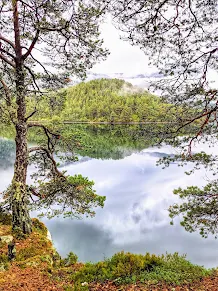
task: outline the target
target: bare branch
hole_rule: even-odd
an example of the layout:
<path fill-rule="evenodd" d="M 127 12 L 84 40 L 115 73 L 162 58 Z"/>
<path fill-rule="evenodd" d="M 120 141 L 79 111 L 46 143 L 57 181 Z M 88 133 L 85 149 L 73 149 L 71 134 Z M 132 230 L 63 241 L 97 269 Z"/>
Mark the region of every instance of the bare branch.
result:
<path fill-rule="evenodd" d="M 15 56 L 13 54 L 6 50 L 0 47 L 0 51 L 4 53 L 5 54 L 6 54 L 13 59 L 15 59 Z"/>
<path fill-rule="evenodd" d="M 36 81 L 35 75 L 29 67 L 25 65 L 24 68 L 26 68 L 30 74 L 32 78 L 34 84 L 39 92 L 40 92 L 40 89 Z"/>
<path fill-rule="evenodd" d="M 14 50 L 15 48 L 15 46 L 13 42 L 6 38 L 1 35 L 0 34 L 0 39 L 4 41 L 10 45 Z"/>
<path fill-rule="evenodd" d="M 48 141 L 47 143 L 48 149 L 51 153 L 54 149 L 55 144 L 52 142 L 51 137 L 52 136 L 56 138 L 57 139 L 61 138 L 60 137 L 60 135 L 50 131 L 45 125 L 37 123 L 28 123 L 28 128 L 35 127 L 39 127 L 43 129 L 46 136 L 47 136 L 47 141 Z"/>
<path fill-rule="evenodd" d="M 29 48 L 25 54 L 24 54 L 22 58 L 25 60 L 31 53 L 39 37 L 40 30 L 38 29 L 37 29 L 35 37 L 34 37 L 32 42 Z"/>
<path fill-rule="evenodd" d="M 27 120 L 32 117 L 36 112 L 37 114 L 37 109 L 35 109 L 30 115 L 25 118 L 25 121 L 29 121 Z"/>
<path fill-rule="evenodd" d="M 178 133 L 182 128 L 186 127 L 186 126 L 191 124 L 197 120 L 209 115 L 209 116 L 218 109 L 218 105 L 216 102 L 216 106 L 210 110 L 203 114 L 198 115 L 200 116 L 195 117 L 192 119 L 188 121 L 184 124 L 179 127 L 176 131 L 175 133 Z"/>
<path fill-rule="evenodd" d="M 32 187 L 28 187 L 28 190 L 35 196 L 41 198 L 45 198 L 43 195 L 38 192 Z"/>
<path fill-rule="evenodd" d="M 15 68 L 16 67 L 15 63 L 11 61 L 6 57 L 4 55 L 0 54 L 0 59 L 1 59 L 8 64 Z"/>
<path fill-rule="evenodd" d="M 57 165 L 57 164 L 54 158 L 48 149 L 44 147 L 38 146 L 40 147 L 33 147 L 28 150 L 29 153 L 37 151 L 42 151 L 46 153 L 48 158 L 52 162 L 54 169 L 54 170 L 58 177 L 61 177 L 65 179 L 67 178 L 58 170 Z"/>

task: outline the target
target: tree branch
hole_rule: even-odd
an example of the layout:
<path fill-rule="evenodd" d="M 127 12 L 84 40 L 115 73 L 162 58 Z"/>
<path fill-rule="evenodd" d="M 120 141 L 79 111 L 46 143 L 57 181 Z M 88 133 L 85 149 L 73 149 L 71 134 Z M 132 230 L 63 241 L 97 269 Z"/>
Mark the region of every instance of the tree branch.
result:
<path fill-rule="evenodd" d="M 176 131 L 175 133 L 177 133 L 183 128 L 197 120 L 200 119 L 205 116 L 210 115 L 211 115 L 211 113 L 215 112 L 218 108 L 218 104 L 216 104 L 216 106 L 210 110 L 206 112 L 205 113 L 198 116 L 188 121 L 184 124 L 179 127 Z"/>
<path fill-rule="evenodd" d="M 10 45 L 14 50 L 15 48 L 15 46 L 13 42 L 6 38 L 1 35 L 0 34 L 0 39 L 4 41 Z"/>
<path fill-rule="evenodd" d="M 35 109 L 30 115 L 25 118 L 25 122 L 26 121 L 34 115 L 37 111 L 37 109 Z"/>
<path fill-rule="evenodd" d="M 29 153 L 36 151 L 41 151 L 45 152 L 48 158 L 52 162 L 54 170 L 58 177 L 61 177 L 65 179 L 67 178 L 58 170 L 56 161 L 54 159 L 52 155 L 48 149 L 44 147 L 39 146 L 37 147 L 33 147 L 28 150 Z"/>
<path fill-rule="evenodd" d="M 48 149 L 51 153 L 52 152 L 54 148 L 54 144 L 52 143 L 51 138 L 49 135 L 50 133 L 50 135 L 56 137 L 54 138 L 59 139 L 60 137 L 60 135 L 52 132 L 45 126 L 43 124 L 35 123 L 28 123 L 28 128 L 35 127 L 41 127 L 44 131 L 44 132 L 47 137 L 48 141 L 47 146 L 48 144 Z M 51 148 L 50 146 L 51 144 Z"/>
<path fill-rule="evenodd" d="M 37 29 L 35 37 L 34 37 L 32 42 L 29 48 L 25 54 L 24 54 L 22 58 L 25 60 L 31 53 L 39 37 L 40 30 L 38 29 Z"/>
<path fill-rule="evenodd" d="M 28 190 L 35 196 L 41 198 L 45 198 L 44 195 L 42 195 L 38 192 L 32 187 L 28 187 Z M 33 202 L 34 202 L 34 201 L 32 198 Z"/>
<path fill-rule="evenodd" d="M 6 57 L 4 55 L 0 54 L 0 59 L 1 59 L 5 62 L 10 65 L 14 68 L 16 67 L 14 62 L 11 61 Z"/>
<path fill-rule="evenodd" d="M 2 48 L 1 47 L 0 45 L 0 51 L 4 53 L 5 54 L 6 54 L 13 59 L 15 59 L 15 56 L 13 54 L 6 50 Z"/>
<path fill-rule="evenodd" d="M 40 89 L 36 81 L 35 75 L 34 74 L 31 69 L 27 66 L 25 64 L 24 68 L 26 68 L 30 74 L 32 78 L 33 82 L 35 85 L 38 91 L 40 92 Z"/>

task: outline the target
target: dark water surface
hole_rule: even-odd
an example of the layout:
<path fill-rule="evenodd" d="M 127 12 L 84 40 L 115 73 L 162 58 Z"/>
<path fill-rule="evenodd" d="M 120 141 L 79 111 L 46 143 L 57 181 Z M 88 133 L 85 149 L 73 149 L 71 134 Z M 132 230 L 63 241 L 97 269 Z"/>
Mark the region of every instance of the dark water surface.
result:
<path fill-rule="evenodd" d="M 158 148 L 150 148 L 147 136 L 142 134 L 142 130 L 136 129 L 128 135 L 124 127 L 117 130 L 109 127 L 101 129 L 85 128 L 88 133 L 87 144 L 91 140 L 89 150 L 80 152 L 81 157 L 79 162 L 66 165 L 64 169 L 70 174 L 80 173 L 95 181 L 95 187 L 98 193 L 107 197 L 104 209 L 97 209 L 95 218 L 76 220 L 57 218 L 51 220 L 43 219 L 50 231 L 56 248 L 60 254 L 64 256 L 71 251 L 75 252 L 81 261 L 97 261 L 110 256 L 121 250 L 137 253 L 144 253 L 148 252 L 158 254 L 169 252 L 178 252 L 186 255 L 192 262 L 209 267 L 214 267 L 218 265 L 218 242 L 212 237 L 203 240 L 198 233 L 186 233 L 177 220 L 174 226 L 169 225 L 170 221 L 167 210 L 169 206 L 178 199 L 171 193 L 174 188 L 190 185 L 202 185 L 206 183 L 204 170 L 199 171 L 192 176 L 185 176 L 184 172 L 189 166 L 185 169 L 179 167 L 175 164 L 164 170 L 156 166 L 157 159 L 163 156 L 175 152 L 172 148 L 165 146 Z M 10 183 L 13 172 L 13 143 L 5 139 L 0 139 L 0 192 Z"/>

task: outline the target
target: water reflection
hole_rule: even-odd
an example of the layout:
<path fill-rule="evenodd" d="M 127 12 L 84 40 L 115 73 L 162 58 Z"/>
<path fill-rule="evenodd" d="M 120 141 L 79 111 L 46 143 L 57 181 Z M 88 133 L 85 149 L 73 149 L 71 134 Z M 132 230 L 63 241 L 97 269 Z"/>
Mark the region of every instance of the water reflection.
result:
<path fill-rule="evenodd" d="M 169 225 L 170 220 L 166 209 L 177 199 L 172 193 L 172 189 L 182 186 L 205 184 L 204 172 L 199 171 L 193 176 L 184 176 L 184 168 L 180 168 L 175 164 L 164 170 L 156 166 L 157 159 L 162 156 L 172 154 L 172 149 L 166 146 L 161 148 L 147 148 L 142 150 L 132 147 L 132 152 L 128 151 L 128 155 L 116 160 L 112 159 L 83 158 L 78 163 L 65 165 L 65 169 L 71 174 L 80 173 L 95 181 L 95 187 L 98 193 L 107 197 L 104 209 L 97 209 L 96 217 L 92 219 L 85 219 L 80 221 L 67 219 L 57 218 L 51 220 L 43 219 L 52 234 L 55 246 L 61 255 L 65 256 L 68 252 L 72 251 L 76 253 L 81 261 L 97 261 L 110 256 L 116 252 L 122 250 L 140 253 L 149 252 L 158 254 L 177 251 L 182 254 L 187 253 L 188 258 L 194 262 L 209 267 L 218 266 L 218 256 L 217 241 L 213 238 L 203 239 L 196 233 L 190 234 L 184 231 L 177 220 L 174 227 Z M 0 159 L 0 172 L 1 178 L 0 191 L 4 189 L 10 182 L 13 172 L 13 150 L 9 146 L 10 150 L 1 151 L 8 156 Z"/>
<path fill-rule="evenodd" d="M 14 162 L 15 154 L 15 143 L 11 140 L 10 140 L 3 138 L 0 137 L 0 169 L 4 169 L 4 170 L 12 166 Z"/>
<path fill-rule="evenodd" d="M 197 233 L 191 234 L 184 231 L 177 221 L 173 227 L 169 225 L 170 221 L 167 210 L 168 206 L 174 202 L 176 198 L 172 193 L 173 189 L 179 186 L 183 186 L 195 184 L 204 183 L 204 174 L 199 172 L 193 177 L 183 175 L 184 169 L 178 168 L 176 164 L 165 170 L 155 166 L 158 149 L 147 149 L 140 153 L 135 153 L 121 160 L 101 160 L 93 159 L 81 164 L 71 165 L 65 168 L 72 174 L 79 173 L 88 176 L 96 182 L 96 188 L 99 193 L 107 196 L 106 204 L 104 209 L 98 209 L 95 219 L 87 219 L 80 221 L 57 219 L 49 221 L 45 221 L 49 227 L 54 239 L 55 245 L 63 256 L 72 250 L 79 255 L 80 260 L 85 261 L 96 261 L 110 256 L 115 252 L 122 250 L 138 253 L 150 252 L 159 254 L 167 252 L 178 252 L 182 254 L 187 253 L 189 259 L 196 263 L 210 267 L 218 265 L 218 257 L 217 242 L 212 237 L 206 240 L 201 238 Z M 161 148 L 159 154 L 164 153 L 169 154 L 169 149 Z"/>

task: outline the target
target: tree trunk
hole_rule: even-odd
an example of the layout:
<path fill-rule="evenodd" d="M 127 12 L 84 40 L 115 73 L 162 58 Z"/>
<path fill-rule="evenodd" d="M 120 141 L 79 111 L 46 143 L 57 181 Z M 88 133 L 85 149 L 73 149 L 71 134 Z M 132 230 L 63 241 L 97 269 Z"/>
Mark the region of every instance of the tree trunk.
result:
<path fill-rule="evenodd" d="M 23 66 L 21 63 L 20 66 L 17 66 L 16 83 L 16 90 L 17 94 L 16 98 L 17 108 L 16 138 L 15 140 L 16 144 L 16 156 L 14 168 L 14 175 L 12 183 L 12 228 L 15 233 L 21 233 L 27 234 L 31 233 L 32 229 L 32 224 L 29 213 L 28 206 L 28 197 L 26 189 L 26 183 L 28 160 L 27 133 L 27 123 L 25 119 L 26 111 L 25 94 L 24 71 Z"/>
<path fill-rule="evenodd" d="M 27 234 L 31 233 L 32 228 L 32 224 L 29 213 L 28 206 L 28 199 L 26 191 L 26 179 L 28 162 L 27 141 L 27 125 L 24 123 L 18 123 L 16 126 L 16 157 L 14 169 L 14 175 L 12 183 L 12 228 L 14 232 Z"/>

